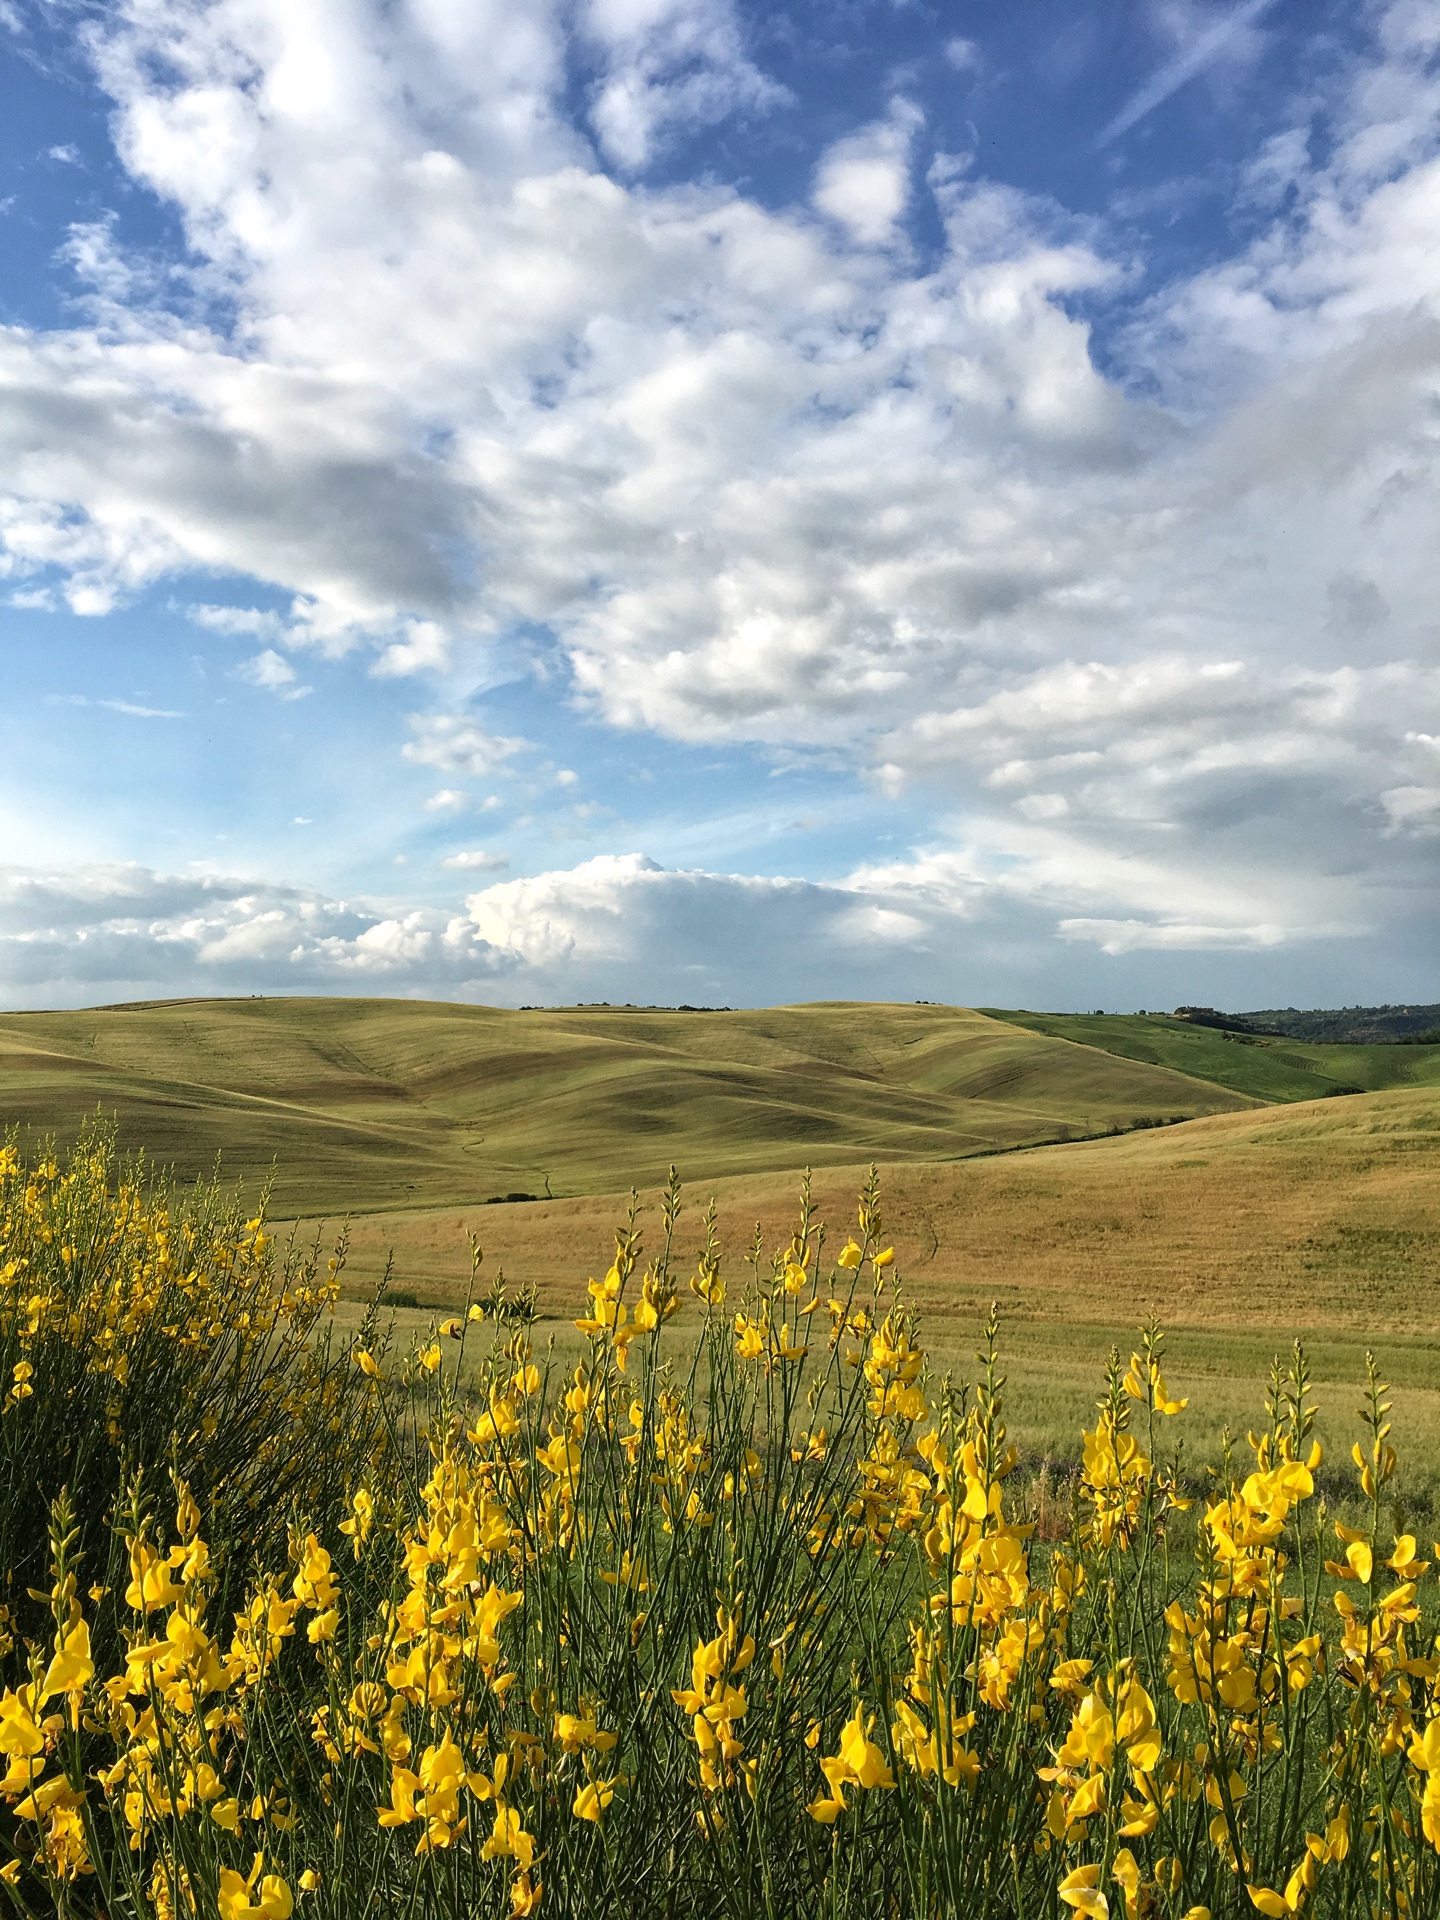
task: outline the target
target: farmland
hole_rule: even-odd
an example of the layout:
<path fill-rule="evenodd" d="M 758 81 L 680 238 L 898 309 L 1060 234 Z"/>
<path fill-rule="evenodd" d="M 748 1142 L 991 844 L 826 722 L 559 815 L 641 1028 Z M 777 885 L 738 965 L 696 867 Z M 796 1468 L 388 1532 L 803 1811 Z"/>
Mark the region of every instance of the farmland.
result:
<path fill-rule="evenodd" d="M 1044 1452 L 1071 1452 L 1106 1353 L 1152 1311 L 1169 1326 L 1177 1360 L 1208 1377 L 1209 1439 L 1251 1417 L 1256 1376 L 1302 1327 L 1346 1404 L 1372 1341 L 1408 1388 L 1404 1414 L 1440 1445 L 1434 1363 L 1440 1334 L 1440 1049 L 1240 1043 L 1169 1017 L 993 1015 L 946 1007 L 830 1005 L 714 1013 L 607 1008 L 519 1011 L 375 1000 L 256 999 L 7 1016 L 0 1024 L 0 1111 L 26 1134 L 68 1137 L 97 1106 L 117 1119 L 122 1143 L 191 1178 L 220 1166 L 254 1193 L 275 1168 L 274 1215 L 313 1223 L 351 1217 L 353 1241 L 341 1313 L 356 1314 L 393 1258 L 393 1283 L 421 1303 L 402 1328 L 462 1297 L 472 1230 L 513 1286 L 535 1286 L 545 1329 L 568 1352 L 576 1284 L 603 1266 L 634 1186 L 651 1222 L 671 1162 L 687 1185 L 686 1234 L 713 1195 L 726 1262 L 735 1270 L 759 1221 L 772 1245 L 794 1209 L 800 1168 L 813 1166 L 818 1214 L 843 1223 L 871 1160 L 881 1165 L 886 1220 L 908 1288 L 941 1358 L 966 1365 L 986 1309 L 997 1302 L 1015 1378 L 1011 1411 L 1019 1432 Z M 1334 1097 L 1360 1080 L 1381 1090 Z"/>
<path fill-rule="evenodd" d="M 1265 1102 L 1295 1102 L 1395 1087 L 1440 1087 L 1440 1046 L 1399 1046 L 1391 1044 L 1325 1044 L 1282 1036 L 1226 1032 L 1166 1015 L 1042 1014 L 986 1009 L 996 1018 L 1035 1033 L 1106 1051 L 1115 1057 L 1186 1073 Z"/>
<path fill-rule="evenodd" d="M 1397 1417 L 1432 1459 L 1440 1454 L 1440 1097 L 1424 1088 L 1214 1116 L 1176 1127 L 948 1164 L 883 1163 L 884 1222 L 935 1352 L 965 1369 L 990 1303 L 999 1305 L 1010 1375 L 1012 1423 L 1031 1447 L 1056 1455 L 1072 1452 L 1111 1345 L 1127 1343 L 1150 1312 L 1167 1326 L 1177 1374 L 1202 1382 L 1209 1442 L 1254 1423 L 1259 1378 L 1298 1333 L 1311 1345 L 1328 1406 L 1348 1416 L 1368 1345 L 1380 1354 L 1401 1394 Z M 438 1307 L 460 1298 L 468 1273 L 467 1228 L 479 1233 L 491 1274 L 498 1264 L 517 1284 L 536 1284 L 542 1310 L 565 1342 L 577 1277 L 602 1270 L 627 1197 L 619 1194 L 515 1206 L 387 1212 L 356 1221 L 350 1288 L 356 1299 L 372 1287 L 393 1248 L 397 1283 Z M 733 1177 L 691 1189 L 690 1234 L 706 1199 L 716 1197 L 727 1267 L 737 1270 L 758 1221 L 769 1245 L 785 1231 L 796 1202 L 797 1179 L 791 1173 Z M 816 1174 L 816 1212 L 839 1227 L 848 1223 L 865 1168 L 856 1164 Z M 654 1186 L 641 1193 L 653 1229 L 660 1194 Z"/>
<path fill-rule="evenodd" d="M 97 1107 L 117 1118 L 123 1139 L 190 1178 L 222 1167 L 253 1185 L 277 1164 L 276 1210 L 311 1214 L 474 1202 L 511 1191 L 567 1195 L 609 1192 L 661 1179 L 673 1160 L 693 1179 L 854 1162 L 941 1160 L 1243 1108 L 1250 1097 L 1149 1063 L 1130 1061 L 955 1008 L 835 1004 L 730 1013 L 682 1013 L 590 1008 L 552 1012 L 364 999 L 248 999 L 182 1002 L 0 1018 L 0 1114 L 34 1133 L 67 1136 Z"/>
<path fill-rule="evenodd" d="M 383 1003 L 229 1002 L 7 1019 L 2 1083 L 16 1138 L 0 1149 L 0 1564 L 7 1572 L 0 1875 L 25 1915 L 454 1920 L 477 1911 L 696 1920 L 911 1912 L 960 1917 L 1313 1914 L 1320 1920 L 1431 1912 L 1440 1893 L 1440 1678 L 1410 1649 L 1434 1638 L 1433 1577 L 1419 1547 L 1440 1517 L 1440 1098 L 1418 1047 L 1401 1082 L 1342 1098 L 1265 1095 L 962 1009 L 807 1007 L 736 1016 L 599 1009 L 514 1015 Z M 79 1118 L 99 1105 L 124 1140 L 192 1177 L 218 1147 L 246 1187 L 152 1185 Z M 352 1214 L 349 1264 L 326 1256 L 341 1213 Z M 664 1189 L 664 1162 L 690 1153 L 688 1192 Z M 252 1200 L 279 1157 L 269 1226 Z M 495 1312 L 533 1288 L 533 1318 Z"/>

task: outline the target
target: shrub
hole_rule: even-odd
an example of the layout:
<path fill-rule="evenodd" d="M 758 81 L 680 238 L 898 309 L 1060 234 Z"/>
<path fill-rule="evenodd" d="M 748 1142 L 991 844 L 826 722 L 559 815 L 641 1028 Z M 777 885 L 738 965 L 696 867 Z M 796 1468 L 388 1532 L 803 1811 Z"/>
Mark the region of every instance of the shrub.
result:
<path fill-rule="evenodd" d="M 1352 1522 L 1332 1529 L 1314 1492 L 1318 1456 L 1304 1353 L 1276 1374 L 1245 1465 L 1221 1460 L 1198 1503 L 1161 1445 L 1186 1405 L 1168 1387 L 1158 1329 L 1111 1369 L 1065 1506 L 1045 1474 L 1027 1485 L 1007 1436 L 993 1320 L 974 1390 L 931 1378 L 884 1239 L 873 1177 L 853 1232 L 832 1259 L 805 1197 L 793 1236 L 727 1297 L 712 1225 L 682 1293 L 673 1182 L 648 1259 L 633 1211 L 579 1321 L 589 1352 L 568 1376 L 538 1362 L 525 1327 L 508 1328 L 468 1371 L 478 1301 L 395 1359 L 367 1323 L 340 1359 L 309 1312 L 258 1219 L 146 1201 L 92 1143 L 61 1174 L 6 1163 L 6 1223 L 90 1212 L 86 1262 L 36 1233 L 3 1313 L 16 1360 L 1 1426 L 11 1462 L 76 1418 L 99 1424 L 65 1459 L 110 1464 L 60 1489 L 40 1464 L 10 1550 L 50 1560 L 28 1627 L 17 1623 L 0 1711 L 2 1879 L 23 1911 L 240 1920 L 383 1915 L 942 1916 L 1425 1915 L 1440 1897 L 1440 1719 L 1415 1540 L 1381 1538 L 1393 1468 L 1384 1386 L 1372 1369 Z M 106 1301 L 128 1297 L 138 1214 L 147 1269 L 126 1400 L 112 1416 Z M 258 1367 L 246 1448 L 198 1410 Z M 205 1284 L 156 1278 L 162 1235 Z M 138 1415 L 140 1360 L 158 1370 L 153 1420 Z M 698 1301 L 698 1333 L 672 1328 L 687 1293 Z M 296 1456 L 255 1458 L 283 1433 Z"/>

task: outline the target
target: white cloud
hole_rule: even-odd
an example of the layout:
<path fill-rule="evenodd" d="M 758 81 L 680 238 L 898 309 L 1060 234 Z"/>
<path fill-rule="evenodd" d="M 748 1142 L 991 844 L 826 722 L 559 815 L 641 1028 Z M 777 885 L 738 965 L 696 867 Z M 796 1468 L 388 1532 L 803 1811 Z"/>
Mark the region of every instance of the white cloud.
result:
<path fill-rule="evenodd" d="M 0 970 L 13 1003 L 33 1002 L 55 993 L 72 1003 L 174 992 L 362 990 L 367 983 L 391 992 L 420 984 L 453 989 L 503 973 L 512 963 L 486 946 L 465 914 L 334 900 L 312 891 L 218 876 L 165 876 L 137 866 L 95 866 L 62 872 L 0 867 Z"/>
<path fill-rule="evenodd" d="M 506 869 L 509 863 L 507 857 L 501 854 L 481 849 L 475 849 L 457 852 L 441 859 L 439 864 L 442 868 L 449 869 L 485 872 L 497 872 Z"/>
<path fill-rule="evenodd" d="M 416 737 L 404 745 L 401 752 L 407 760 L 443 771 L 482 775 L 503 770 L 505 762 L 515 754 L 529 749 L 530 743 L 519 737 L 489 735 L 480 725 L 461 716 L 411 714 L 407 723 Z"/>
<path fill-rule="evenodd" d="M 896 99 L 886 118 L 833 144 L 819 163 L 813 197 L 818 209 L 842 225 L 859 245 L 882 246 L 890 242 L 910 200 L 910 148 L 923 118 L 911 102 Z"/>
<path fill-rule="evenodd" d="M 117 698 L 94 698 L 77 694 L 48 696 L 51 704 L 57 704 L 96 708 L 113 711 L 129 717 L 151 719 L 179 719 L 187 717 L 182 710 L 162 709 L 135 702 Z"/>
<path fill-rule="evenodd" d="M 221 605 L 193 604 L 185 608 L 186 615 L 194 622 L 210 630 L 230 636 L 245 636 L 277 638 L 283 633 L 285 624 L 275 611 Z"/>
<path fill-rule="evenodd" d="M 1244 951 L 1277 947 L 1286 941 L 1286 930 L 1276 926 L 1211 926 L 1172 922 L 1154 922 L 1075 919 L 1061 920 L 1058 931 L 1068 940 L 1094 942 L 1107 954 L 1118 955 L 1143 950 L 1195 952 L 1209 950 Z"/>
<path fill-rule="evenodd" d="M 449 788 L 444 788 L 429 797 L 423 804 L 426 811 L 438 813 L 457 813 L 465 811 L 470 803 L 468 794 L 461 790 Z"/>
<path fill-rule="evenodd" d="M 286 700 L 300 699 L 313 691 L 312 686 L 296 684 L 298 676 L 291 662 L 272 648 L 268 648 L 233 668 L 233 676 L 257 688 L 278 694 Z"/>
<path fill-rule="evenodd" d="M 515 1004 L 555 998 L 669 1002 L 695 998 L 694 976 L 703 973 L 708 997 L 744 1005 L 813 998 L 941 999 L 965 1003 L 1036 1004 L 1028 989 L 1048 974 L 1043 949 L 1064 950 L 1070 998 L 1093 999 L 1119 964 L 1164 954 L 1167 983 L 1181 958 L 1204 999 L 1213 997 L 1204 969 L 1289 951 L 1297 929 L 1288 918 L 1245 918 L 1242 893 L 1202 878 L 1180 905 L 1122 857 L 1075 880 L 1065 871 L 1063 847 L 1050 847 L 1051 866 L 992 858 L 984 848 L 940 850 L 861 870 L 835 882 L 663 868 L 641 854 L 601 855 L 569 868 L 486 885 L 461 906 L 433 908 L 398 901 L 338 900 L 313 890 L 220 874 L 164 875 L 137 866 L 0 870 L 0 973 L 11 1005 L 48 1005 L 235 991 L 417 993 Z M 1332 921 L 1305 929 L 1310 937 L 1343 946 L 1354 929 Z M 1057 918 L 1056 907 L 1079 891 L 1096 910 Z"/>
<path fill-rule="evenodd" d="M 378 677 L 402 677 L 423 671 L 441 672 L 449 666 L 451 658 L 451 640 L 444 628 L 434 621 L 410 621 L 405 624 L 403 636 L 386 647 L 377 660 L 372 670 Z"/>
<path fill-rule="evenodd" d="M 582 0 L 578 12 L 582 34 L 600 54 L 603 69 L 591 102 L 591 121 L 605 154 L 626 169 L 639 169 L 676 130 L 708 126 L 739 112 L 759 112 L 784 104 L 789 94 L 755 66 L 747 54 L 736 10 L 730 0 Z"/>
<path fill-rule="evenodd" d="M 296 686 L 280 648 L 367 649 L 379 674 L 455 674 L 507 633 L 552 627 L 595 716 L 681 738 L 843 752 L 883 790 L 940 793 L 952 822 L 862 905 L 905 915 L 909 898 L 1006 900 L 1036 928 L 1136 922 L 1198 943 L 1279 927 L 1286 942 L 1384 922 L 1429 887 L 1437 694 L 1433 536 L 1440 496 L 1440 159 L 1434 6 L 1373 8 L 1366 51 L 1337 61 L 1324 141 L 1302 115 L 1258 156 L 1245 185 L 1253 243 L 1150 300 L 1098 368 L 1085 312 L 1124 291 L 1132 262 L 1109 257 L 1103 231 L 939 157 L 924 176 L 946 243 L 926 265 L 891 250 L 923 163 L 917 117 L 906 106 L 831 146 L 816 175 L 818 208 L 771 211 L 723 187 L 633 188 L 601 171 L 566 111 L 566 11 L 545 1 L 334 9 L 322 0 L 125 0 L 94 17 L 92 41 L 127 167 L 184 222 L 193 288 L 238 315 L 224 335 L 174 313 L 107 230 L 85 240 L 96 324 L 0 334 L 0 561 L 11 593 L 56 594 L 95 614 L 171 574 L 250 577 L 291 609 L 195 608 L 202 626 L 259 643 L 273 691 Z M 592 121 L 613 162 L 639 167 L 682 123 L 768 104 L 733 11 L 714 0 L 594 0 L 579 17 L 602 68 Z M 456 776 L 499 772 L 527 744 L 444 712 L 414 716 L 406 758 Z M 1192 62 L 1206 22 L 1234 28 L 1216 56 L 1244 56 L 1261 14 L 1162 8 Z M 710 882 L 636 880 L 627 899 L 694 901 Z"/>

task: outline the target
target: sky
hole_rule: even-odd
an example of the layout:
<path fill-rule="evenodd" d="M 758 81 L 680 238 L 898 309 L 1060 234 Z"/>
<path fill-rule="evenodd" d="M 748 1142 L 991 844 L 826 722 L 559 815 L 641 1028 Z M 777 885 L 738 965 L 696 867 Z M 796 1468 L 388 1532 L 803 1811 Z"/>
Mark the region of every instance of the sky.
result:
<path fill-rule="evenodd" d="M 1440 1001 L 1440 0 L 191 0 L 0 0 L 0 1005 L 61 1007 L 190 994 L 379 993 L 523 1006 L 591 1001 L 738 1006 L 844 997 L 1051 1008 L 1260 1007 Z"/>

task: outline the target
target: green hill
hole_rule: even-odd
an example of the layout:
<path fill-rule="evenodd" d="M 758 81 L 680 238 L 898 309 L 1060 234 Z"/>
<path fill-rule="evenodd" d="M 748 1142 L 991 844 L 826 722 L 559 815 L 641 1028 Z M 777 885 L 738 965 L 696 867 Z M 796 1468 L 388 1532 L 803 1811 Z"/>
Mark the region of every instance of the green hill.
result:
<path fill-rule="evenodd" d="M 1207 1080 L 1268 1104 L 1306 1101 L 1330 1095 L 1380 1091 L 1391 1088 L 1440 1086 L 1440 1046 L 1383 1044 L 1327 1044 L 1277 1037 L 1228 1032 L 1163 1015 L 1049 1014 L 983 1009 L 991 1017 L 1035 1033 L 1079 1043 L 1134 1062 L 1163 1067 Z"/>
<path fill-rule="evenodd" d="M 1335 1009 L 1272 1009 L 1246 1013 L 1236 1018 L 1257 1028 L 1268 1029 L 1307 1042 L 1413 1043 L 1440 1034 L 1440 1003 L 1419 1005 L 1392 1005 Z"/>
<path fill-rule="evenodd" d="M 961 1008 L 835 1003 L 731 1013 L 618 1009 L 510 1010 L 390 999 L 254 999 L 159 1002 L 73 1012 L 0 1015 L 0 1121 L 67 1138 L 96 1107 L 118 1117 L 122 1140 L 188 1176 L 210 1171 L 219 1153 L 227 1173 L 257 1180 L 277 1161 L 276 1211 L 309 1214 L 467 1203 L 512 1193 L 588 1194 L 655 1182 L 673 1159 L 690 1179 L 864 1160 L 942 1160 L 1244 1108 L 1249 1090 L 1229 1091 L 1152 1061 L 1126 1058 Z"/>

